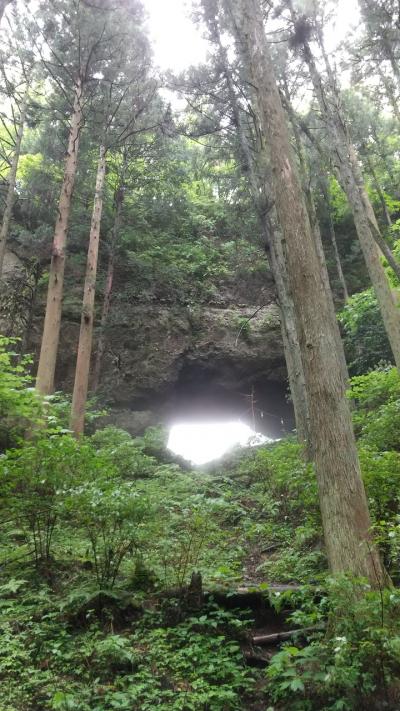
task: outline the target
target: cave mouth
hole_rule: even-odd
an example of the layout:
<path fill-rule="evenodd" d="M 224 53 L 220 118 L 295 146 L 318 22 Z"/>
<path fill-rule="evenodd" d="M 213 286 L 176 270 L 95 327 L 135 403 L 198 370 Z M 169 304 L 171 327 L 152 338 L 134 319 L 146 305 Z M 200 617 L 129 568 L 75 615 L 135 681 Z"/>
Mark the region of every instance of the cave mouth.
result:
<path fill-rule="evenodd" d="M 227 366 L 218 368 L 195 364 L 190 364 L 183 367 L 169 402 L 166 421 L 170 434 L 168 446 L 172 451 L 197 464 L 219 458 L 236 444 L 244 446 L 280 439 L 294 429 L 294 417 L 292 403 L 288 401 L 286 383 L 266 377 L 264 373 L 249 373 Z"/>

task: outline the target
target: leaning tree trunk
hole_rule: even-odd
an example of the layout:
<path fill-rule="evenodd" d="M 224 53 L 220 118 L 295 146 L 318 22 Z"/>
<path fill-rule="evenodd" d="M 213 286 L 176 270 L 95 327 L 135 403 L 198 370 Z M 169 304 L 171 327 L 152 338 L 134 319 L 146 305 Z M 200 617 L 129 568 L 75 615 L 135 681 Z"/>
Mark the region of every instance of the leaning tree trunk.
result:
<path fill-rule="evenodd" d="M 390 266 L 393 270 L 398 278 L 400 279 L 400 264 L 396 259 L 392 251 L 383 236 L 380 230 L 373 207 L 370 200 L 364 183 L 362 174 L 357 159 L 356 153 L 354 147 L 350 145 L 349 153 L 354 175 L 356 180 L 369 224 L 370 229 L 377 245 Z"/>
<path fill-rule="evenodd" d="M 29 86 L 25 93 L 21 106 L 18 127 L 16 135 L 14 153 L 12 159 L 10 171 L 8 178 L 8 185 L 5 208 L 0 233 L 0 279 L 2 275 L 4 259 L 9 231 L 15 197 L 16 177 L 21 150 L 21 146 L 25 125 L 27 110 Z"/>
<path fill-rule="evenodd" d="M 366 152 L 365 157 L 369 172 L 373 180 L 375 187 L 382 209 L 383 214 L 388 227 L 392 227 L 392 221 L 381 185 L 380 184 L 370 157 Z"/>
<path fill-rule="evenodd" d="M 82 124 L 82 83 L 78 81 L 76 87 L 64 172 L 53 241 L 46 310 L 39 362 L 36 383 L 37 390 L 44 395 L 52 394 L 54 386 L 54 379 L 61 321 L 63 289 L 65 262 L 65 252 L 71 203 L 77 167 L 80 131 Z"/>
<path fill-rule="evenodd" d="M 313 444 L 322 518 L 328 559 L 332 572 L 346 572 L 356 576 L 365 576 L 374 588 L 383 582 L 384 574 L 378 555 L 370 540 L 370 520 L 365 492 L 362 482 L 349 405 L 345 396 L 346 384 L 343 377 L 334 329 L 338 326 L 332 319 L 332 311 L 323 282 L 320 263 L 293 156 L 284 112 L 276 83 L 263 29 L 262 12 L 257 0 L 227 0 L 228 8 L 233 14 L 238 47 L 243 59 L 248 81 L 256 93 L 260 124 L 269 147 L 274 186 L 274 198 L 286 248 L 287 268 L 295 303 L 309 403 Z"/>
<path fill-rule="evenodd" d="M 103 199 L 106 165 L 106 148 L 101 145 L 97 171 L 94 203 L 90 231 L 84 291 L 81 321 L 75 377 L 71 411 L 71 428 L 77 437 L 83 434 L 88 387 L 93 336 L 94 308 L 96 280 Z"/>
<path fill-rule="evenodd" d="M 334 304 L 331 295 L 330 281 L 322 239 L 314 199 L 310 185 L 310 178 L 305 157 L 303 144 L 298 127 L 295 113 L 291 104 L 289 89 L 285 79 L 284 83 L 285 107 L 288 114 L 294 137 L 296 149 L 296 153 L 299 163 L 300 177 L 309 218 L 313 233 L 317 253 L 319 257 L 322 273 L 322 280 L 327 292 L 327 298 L 328 302 L 331 306 L 331 318 L 336 322 L 336 314 Z M 338 344 L 338 352 L 341 358 L 343 375 L 346 381 L 349 382 L 349 376 L 347 364 L 339 330 L 335 328 L 335 332 Z"/>
<path fill-rule="evenodd" d="M 332 154 L 332 161 L 335 167 L 338 179 L 345 193 L 352 212 L 357 233 L 369 274 L 377 299 L 396 365 L 400 369 L 400 312 L 395 302 L 384 267 L 381 262 L 380 253 L 376 240 L 377 235 L 373 231 L 369 201 L 361 191 L 361 182 L 359 168 L 356 175 L 357 165 L 347 132 L 346 125 L 340 110 L 339 101 L 335 95 L 331 100 L 327 96 L 308 43 L 304 42 L 303 47 L 305 60 L 309 68 L 311 78 L 319 105 L 327 127 Z M 335 91 L 335 87 L 331 87 L 331 92 Z M 331 107 L 334 100 L 334 109 Z"/>
<path fill-rule="evenodd" d="M 97 345 L 95 362 L 93 371 L 92 386 L 93 393 L 97 391 L 99 384 L 106 342 L 106 328 L 110 311 L 113 286 L 114 275 L 115 253 L 121 221 L 122 208 L 124 195 L 121 189 L 117 191 L 115 201 L 115 214 L 109 250 L 107 272 L 100 326 L 99 335 Z"/>
<path fill-rule="evenodd" d="M 341 260 L 337 242 L 335 228 L 330 203 L 329 190 L 324 180 L 322 178 L 322 191 L 328 215 L 329 233 L 331 243 L 334 251 L 336 267 L 340 283 L 342 288 L 344 301 L 347 302 L 349 298 L 349 294 L 341 262 Z"/>

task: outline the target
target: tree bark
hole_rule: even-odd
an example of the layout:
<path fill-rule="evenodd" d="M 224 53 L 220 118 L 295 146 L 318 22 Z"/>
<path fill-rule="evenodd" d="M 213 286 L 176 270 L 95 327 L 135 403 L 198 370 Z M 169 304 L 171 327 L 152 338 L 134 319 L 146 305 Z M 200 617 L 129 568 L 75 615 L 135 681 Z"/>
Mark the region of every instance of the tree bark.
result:
<path fill-rule="evenodd" d="M 278 296 L 281 314 L 281 330 L 290 391 L 292 399 L 295 417 L 297 435 L 299 442 L 305 446 L 307 456 L 311 459 L 312 451 L 308 403 L 303 366 L 298 338 L 293 298 L 289 288 L 280 227 L 276 219 L 275 210 L 269 217 L 267 207 L 267 195 L 265 191 L 265 184 L 267 180 L 267 157 L 262 155 L 264 147 L 258 146 L 259 165 L 256 167 L 256 159 L 252 152 L 230 72 L 226 50 L 222 44 L 216 22 L 213 28 L 222 63 L 242 157 L 243 172 L 248 179 L 251 197 L 256 210 Z M 260 177 L 264 173 L 264 184 Z"/>
<path fill-rule="evenodd" d="M 365 211 L 373 237 L 380 250 L 399 279 L 400 279 L 400 264 L 396 259 L 392 251 L 381 233 L 372 205 L 369 199 L 362 175 L 360 167 L 358 163 L 356 153 L 353 146 L 350 145 L 349 153 L 354 175 L 357 183 L 364 206 Z"/>
<path fill-rule="evenodd" d="M 339 251 L 336 238 L 336 234 L 330 204 L 329 189 L 326 182 L 322 181 L 322 191 L 326 207 L 328 216 L 329 234 L 332 246 L 334 251 L 336 267 L 339 279 L 342 288 L 344 303 L 349 299 L 349 294 L 343 270 Z"/>
<path fill-rule="evenodd" d="M 88 387 L 93 336 L 94 308 L 96 280 L 103 199 L 106 165 L 106 150 L 103 144 L 100 148 L 93 210 L 90 231 L 84 291 L 81 321 L 75 377 L 71 411 L 71 421 L 70 426 L 76 436 L 83 434 Z"/>
<path fill-rule="evenodd" d="M 384 573 L 377 553 L 370 540 L 370 520 L 365 492 L 362 482 L 349 405 L 345 397 L 346 384 L 343 377 L 340 357 L 337 351 L 336 322 L 332 322 L 332 310 L 323 281 L 321 267 L 294 160 L 284 113 L 272 67 L 272 61 L 266 44 L 261 10 L 258 0 L 229 0 L 228 7 L 233 16 L 238 47 L 246 68 L 247 78 L 256 92 L 263 134 L 268 142 L 273 177 L 274 197 L 284 239 L 288 274 L 291 284 L 300 336 L 309 405 L 321 510 L 328 559 L 332 572 L 344 572 L 367 578 L 373 588 L 382 585 Z"/>
<path fill-rule="evenodd" d="M 18 127 L 16 135 L 14 153 L 12 159 L 8 181 L 8 185 L 5 208 L 0 233 L 0 278 L 2 278 L 4 258 L 9 231 L 15 197 L 16 177 L 21 150 L 21 146 L 24 130 L 26 118 L 28 102 L 29 87 L 28 86 L 22 101 L 20 113 Z"/>
<path fill-rule="evenodd" d="M 336 238 L 336 234 L 333 220 L 329 205 L 329 203 L 327 207 L 328 211 L 329 233 L 330 239 L 334 252 L 336 268 L 343 293 L 343 299 L 346 304 L 349 298 L 349 294 L 343 270 L 339 251 Z"/>
<path fill-rule="evenodd" d="M 53 241 L 46 310 L 39 362 L 36 383 L 37 390 L 44 395 L 48 395 L 53 392 L 55 371 L 61 321 L 64 273 L 65 267 L 65 252 L 71 203 L 77 167 L 80 132 L 82 124 L 82 85 L 79 79 L 76 86 L 66 159 Z"/>
<path fill-rule="evenodd" d="M 285 357 L 287 367 L 289 384 L 294 409 L 297 435 L 299 442 L 304 445 L 308 458 L 311 459 L 313 454 L 313 447 L 310 424 L 310 416 L 304 370 L 298 335 L 296 314 L 292 295 L 290 291 L 283 245 L 282 233 L 277 223 L 272 225 L 268 218 L 264 218 L 266 244 L 269 246 L 269 259 L 276 286 L 281 312 L 281 326 Z"/>
<path fill-rule="evenodd" d="M 327 96 L 308 43 L 304 42 L 303 47 L 304 57 L 309 69 L 316 96 L 329 133 L 332 156 L 332 160 L 339 180 L 348 200 L 353 216 L 357 233 L 369 274 L 378 302 L 396 365 L 400 369 L 400 312 L 393 297 L 385 270 L 381 262 L 379 249 L 373 231 L 368 204 L 360 190 L 361 183 L 359 170 L 355 175 L 356 165 L 346 126 L 341 112 L 338 97 L 334 94 L 336 87 L 330 87 L 330 97 Z"/>
<path fill-rule="evenodd" d="M 108 263 L 106 280 L 102 310 L 99 335 L 96 352 L 95 364 L 93 371 L 92 388 L 93 392 L 97 391 L 99 385 L 102 365 L 105 350 L 106 338 L 105 333 L 110 310 L 112 294 L 114 274 L 115 253 L 121 221 L 122 208 L 124 195 L 121 189 L 117 191 L 115 201 L 115 216 L 109 248 Z"/>
<path fill-rule="evenodd" d="M 314 199 L 310 185 L 309 173 L 305 159 L 303 143 L 299 132 L 294 110 L 291 104 L 290 96 L 286 81 L 285 82 L 285 107 L 288 112 L 289 119 L 292 127 L 296 148 L 296 152 L 299 161 L 300 175 L 303 192 L 306 202 L 307 209 L 314 237 L 315 244 L 321 267 L 323 278 L 323 284 L 327 292 L 327 298 L 328 302 L 331 306 L 331 315 L 333 320 L 336 321 L 336 314 L 334 304 L 331 295 L 330 281 L 322 240 Z M 349 382 L 349 375 L 345 355 L 339 330 L 337 328 L 335 332 L 338 343 L 338 352 L 341 359 L 343 375 L 346 381 Z"/>

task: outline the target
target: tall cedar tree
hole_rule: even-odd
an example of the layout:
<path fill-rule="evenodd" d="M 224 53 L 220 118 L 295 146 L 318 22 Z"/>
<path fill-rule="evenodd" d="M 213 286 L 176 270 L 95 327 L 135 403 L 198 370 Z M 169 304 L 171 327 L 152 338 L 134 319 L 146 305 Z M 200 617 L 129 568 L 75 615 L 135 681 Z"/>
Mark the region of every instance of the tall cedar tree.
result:
<path fill-rule="evenodd" d="M 233 70 L 229 63 L 228 53 L 221 39 L 220 19 L 217 14 L 217 7 L 214 0 L 202 0 L 203 17 L 208 30 L 209 40 L 215 47 L 215 70 L 221 74 L 226 86 L 226 96 L 232 112 L 232 122 L 237 138 L 236 152 L 237 160 L 244 177 L 247 181 L 252 200 L 259 220 L 261 233 L 266 249 L 277 292 L 281 314 L 281 330 L 290 391 L 294 409 L 297 435 L 300 442 L 305 444 L 310 456 L 312 451 L 307 395 L 292 293 L 290 290 L 283 250 L 282 232 L 276 216 L 276 212 L 269 204 L 270 187 L 266 188 L 271 179 L 268 161 L 265 155 L 265 145 L 260 137 L 258 127 L 250 124 L 240 100 L 246 95 L 247 87 L 242 85 L 238 89 L 235 82 Z M 219 92 L 218 96 L 225 104 L 226 100 Z"/>
<path fill-rule="evenodd" d="M 15 198 L 15 194 L 17 171 L 20 157 L 22 141 L 27 115 L 29 96 L 29 86 L 25 92 L 21 104 L 19 116 L 16 122 L 16 130 L 10 169 L 7 182 L 8 182 L 5 207 L 0 230 L 0 278 L 2 277 L 4 260 Z"/>
<path fill-rule="evenodd" d="M 37 40 L 38 31 L 28 15 L 16 7 L 14 11 L 10 14 L 8 32 L 3 32 L 0 54 L 0 73 L 1 77 L 0 88 L 2 109 L 0 113 L 0 125 L 2 129 L 1 149 L 0 160 L 10 167 L 6 178 L 7 188 L 5 198 L 5 203 L 0 230 L 0 280 L 3 275 L 3 265 L 11 224 L 16 194 L 17 173 L 21 154 L 21 150 L 24 133 L 28 120 L 36 119 L 35 103 L 38 108 L 38 101 L 33 102 L 32 98 L 35 94 L 35 84 L 39 78 L 35 60 L 34 45 Z"/>
<path fill-rule="evenodd" d="M 77 436 L 83 434 L 85 413 L 89 382 L 95 313 L 94 309 L 101 223 L 106 170 L 106 155 L 108 151 L 118 148 L 146 129 L 145 122 L 145 115 L 151 104 L 156 88 L 154 80 L 149 76 L 150 54 L 148 43 L 141 29 L 143 16 L 141 4 L 130 2 L 129 12 L 121 11 L 115 24 L 120 29 L 114 34 L 109 63 L 105 70 L 100 83 L 98 97 L 93 103 L 91 120 L 98 129 L 100 136 L 99 158 L 97 168 L 95 193 L 89 240 L 80 330 L 71 413 L 71 428 Z"/>
<path fill-rule="evenodd" d="M 302 37 L 300 43 L 304 60 L 309 70 L 311 80 L 328 135 L 332 161 L 339 181 L 346 195 L 353 214 L 356 229 L 372 284 L 374 288 L 397 367 L 400 367 L 400 312 L 395 302 L 381 258 L 381 252 L 376 241 L 380 236 L 373 210 L 367 195 L 355 152 L 350 139 L 348 127 L 342 109 L 339 89 L 323 48 L 321 32 L 317 31 L 323 53 L 327 71 L 327 79 L 324 81 L 319 70 L 306 33 Z M 304 18 L 296 13 L 290 0 L 289 1 L 293 23 L 304 22 Z"/>
<path fill-rule="evenodd" d="M 89 110 L 104 72 L 112 56 L 116 17 L 115 2 L 105 3 L 103 7 L 75 0 L 53 0 L 42 5 L 41 11 L 47 50 L 42 52 L 42 60 L 57 90 L 61 92 L 70 108 L 69 133 L 64 170 L 53 241 L 45 318 L 36 383 L 37 390 L 45 395 L 50 394 L 53 390 L 61 321 L 67 236 L 72 197 L 77 169 L 80 136 L 85 116 Z"/>
<path fill-rule="evenodd" d="M 312 435 L 315 453 L 315 462 L 326 548 L 331 571 L 366 577 L 374 588 L 384 583 L 385 576 L 379 557 L 370 539 L 370 520 L 365 492 L 363 486 L 351 418 L 335 331 L 337 325 L 332 319 L 332 311 L 304 200 L 292 150 L 285 116 L 275 78 L 263 27 L 263 18 L 258 0 L 226 0 L 225 5 L 228 14 L 233 20 L 238 51 L 244 64 L 248 80 L 254 88 L 260 125 L 268 144 L 272 170 L 275 203 L 286 246 L 287 267 L 295 302 L 309 403 Z"/>

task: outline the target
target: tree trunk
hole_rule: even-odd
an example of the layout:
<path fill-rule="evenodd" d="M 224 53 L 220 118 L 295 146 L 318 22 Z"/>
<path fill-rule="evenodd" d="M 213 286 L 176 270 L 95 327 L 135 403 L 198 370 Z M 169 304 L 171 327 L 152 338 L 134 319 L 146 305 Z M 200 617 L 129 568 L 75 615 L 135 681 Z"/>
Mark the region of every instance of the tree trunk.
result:
<path fill-rule="evenodd" d="M 262 130 L 269 147 L 274 186 L 274 198 L 286 248 L 287 269 L 295 302 L 309 403 L 313 443 L 321 509 L 328 560 L 333 572 L 343 572 L 366 577 L 374 588 L 382 583 L 384 575 L 379 558 L 370 540 L 370 521 L 365 492 L 362 483 L 349 406 L 345 396 L 346 384 L 344 380 L 334 330 L 338 325 L 332 321 L 332 310 L 322 278 L 321 268 L 308 215 L 302 196 L 302 189 L 297 173 L 284 112 L 272 68 L 272 61 L 266 45 L 261 9 L 257 0 L 230 0 L 229 7 L 233 14 L 238 44 L 247 72 L 247 78 L 256 92 Z"/>
<path fill-rule="evenodd" d="M 321 185 L 322 191 L 326 206 L 328 216 L 329 234 L 332 246 L 334 251 L 336 267 L 339 279 L 342 288 L 344 303 L 349 299 L 349 294 L 344 274 L 342 267 L 340 255 L 337 243 L 335 229 L 330 204 L 329 189 L 326 182 L 323 180 Z"/>
<path fill-rule="evenodd" d="M 305 60 L 309 68 L 311 78 L 319 105 L 328 130 L 332 154 L 332 159 L 338 178 L 347 198 L 352 211 L 356 229 L 372 284 L 375 292 L 397 368 L 400 368 L 400 312 L 395 303 L 384 267 L 381 262 L 380 253 L 372 230 L 371 215 L 367 213 L 368 205 L 365 201 L 360 190 L 360 185 L 355 174 L 356 162 L 352 156 L 352 150 L 344 120 L 341 114 L 338 97 L 332 96 L 335 105 L 332 109 L 332 100 L 328 99 L 309 46 L 306 41 L 303 45 Z M 330 87 L 331 93 L 335 91 L 335 87 Z"/>
<path fill-rule="evenodd" d="M 106 165 L 105 157 L 106 153 L 105 147 L 101 145 L 97 171 L 94 203 L 90 231 L 84 291 L 80 332 L 71 413 L 71 422 L 70 426 L 77 437 L 83 434 L 88 387 L 93 335 L 94 309 L 100 230 L 102 212 Z"/>
<path fill-rule="evenodd" d="M 277 292 L 281 314 L 281 330 L 290 391 L 292 399 L 295 417 L 297 435 L 299 442 L 305 445 L 307 456 L 311 459 L 312 449 L 308 405 L 303 366 L 298 338 L 293 298 L 290 292 L 282 242 L 282 235 L 274 213 L 269 217 L 266 203 L 265 184 L 267 180 L 267 157 L 262 157 L 263 147 L 258 145 L 259 166 L 256 166 L 256 160 L 252 152 L 230 72 L 226 50 L 221 42 L 219 29 L 215 23 L 213 29 L 216 42 L 219 50 L 238 136 L 240 149 L 242 156 L 243 172 L 249 180 L 250 192 L 259 220 L 269 261 Z M 264 174 L 264 181 L 260 180 L 260 174 Z"/>
<path fill-rule="evenodd" d="M 335 229 L 330 209 L 328 204 L 328 210 L 329 232 L 330 239 L 334 252 L 336 268 L 343 293 L 343 299 L 345 303 L 349 300 L 349 295 L 345 278 L 341 263 L 341 261 L 337 243 Z"/>
<path fill-rule="evenodd" d="M 373 180 L 378 197 L 381 204 L 382 210 L 388 227 L 392 227 L 392 221 L 385 199 L 385 197 L 378 179 L 376 173 L 369 155 L 366 153 L 366 160 L 369 172 Z"/>
<path fill-rule="evenodd" d="M 266 243 L 269 247 L 268 251 L 271 268 L 274 278 L 281 310 L 281 329 L 290 390 L 294 409 L 297 435 L 299 442 L 304 444 L 308 458 L 312 459 L 313 449 L 310 424 L 310 417 L 304 371 L 296 323 L 296 314 L 292 295 L 290 291 L 282 239 L 282 234 L 278 224 L 273 225 L 264 218 Z"/>
<path fill-rule="evenodd" d="M 103 358 L 105 350 L 106 338 L 105 332 L 110 310 L 112 294 L 114 274 L 115 251 L 121 219 L 122 206 L 123 202 L 123 194 L 118 192 L 116 198 L 116 209 L 114 222 L 109 250 L 108 263 L 106 280 L 102 310 L 99 335 L 96 353 L 95 363 L 93 371 L 92 388 L 93 392 L 97 391 L 99 385 Z"/>
<path fill-rule="evenodd" d="M 301 182 L 306 203 L 308 214 L 314 237 L 315 244 L 321 267 L 322 273 L 322 281 L 327 293 L 327 300 L 331 307 L 331 317 L 336 323 L 336 313 L 331 294 L 330 282 L 318 219 L 316 211 L 314 199 L 310 185 L 310 178 L 304 153 L 303 143 L 299 132 L 295 114 L 291 104 L 289 89 L 285 80 L 284 88 L 285 90 L 285 105 L 293 131 L 299 164 Z M 338 352 L 341 359 L 343 375 L 347 383 L 349 380 L 349 375 L 345 355 L 339 330 L 335 328 L 335 333 L 338 343 Z"/>
<path fill-rule="evenodd" d="M 8 187 L 7 191 L 6 202 L 0 234 L 0 279 L 2 275 L 4 259 L 12 214 L 15 197 L 16 176 L 19 162 L 21 147 L 25 124 L 27 111 L 29 87 L 26 90 L 21 106 L 18 127 L 16 136 L 14 153 L 12 159 L 10 171 L 8 178 Z"/>
<path fill-rule="evenodd" d="M 71 203 L 77 167 L 80 132 L 82 124 L 82 86 L 79 80 L 76 85 L 74 101 L 65 166 L 53 241 L 46 310 L 39 362 L 36 383 L 37 390 L 44 395 L 48 395 L 53 392 L 55 371 L 61 321 L 64 273 L 65 267 L 65 251 Z"/>
<path fill-rule="evenodd" d="M 353 146 L 350 145 L 349 152 L 354 174 L 363 203 L 365 211 L 373 237 L 380 250 L 399 279 L 400 279 L 400 264 L 396 259 L 392 251 L 381 233 L 372 204 L 371 204 L 363 179 L 360 167 L 358 163 L 356 153 Z"/>

